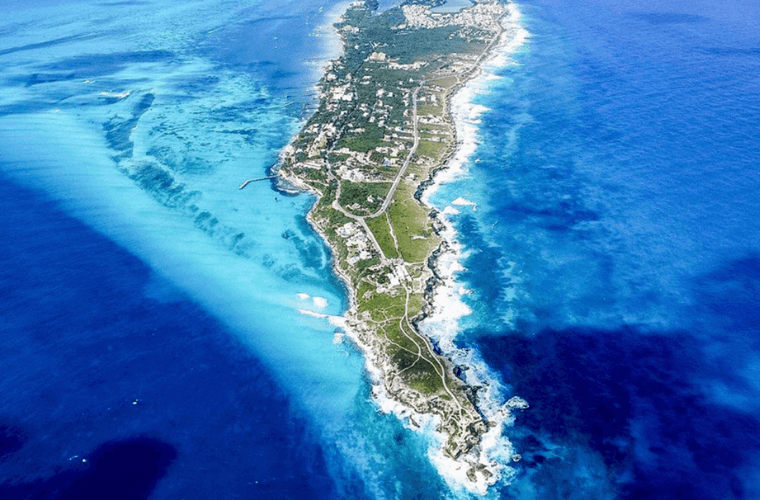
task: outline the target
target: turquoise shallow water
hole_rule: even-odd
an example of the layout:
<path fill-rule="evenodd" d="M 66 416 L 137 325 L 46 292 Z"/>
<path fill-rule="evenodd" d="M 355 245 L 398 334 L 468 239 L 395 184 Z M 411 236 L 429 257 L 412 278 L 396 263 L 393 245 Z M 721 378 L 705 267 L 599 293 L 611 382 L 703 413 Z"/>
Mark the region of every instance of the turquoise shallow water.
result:
<path fill-rule="evenodd" d="M 113 485 L 132 484 L 122 498 L 442 498 L 467 496 L 449 489 L 427 459 L 427 438 L 406 430 L 393 416 L 381 415 L 371 401 L 361 356 L 348 345 L 333 342 L 336 326 L 298 310 L 337 316 L 346 307 L 344 290 L 329 270 L 329 251 L 303 220 L 312 198 L 285 196 L 263 181 L 238 190 L 240 181 L 265 175 L 313 102 L 311 88 L 330 49 L 322 26 L 335 6 L 309 2 L 11 2 L 0 25 L 0 192 L 4 240 L 0 254 L 0 339 L 3 401 L 0 405 L 0 498 L 105 498 Z M 522 455 L 513 484 L 492 489 L 491 498 L 755 498 L 760 496 L 757 319 L 758 245 L 758 50 L 757 7 L 745 1 L 641 4 L 622 0 L 602 0 L 582 5 L 561 0 L 531 0 L 518 4 L 529 37 L 514 55 L 489 68 L 492 78 L 479 82 L 467 119 L 477 144 L 460 177 L 437 190 L 430 201 L 450 214 L 463 251 L 455 294 L 472 312 L 460 319 L 458 341 L 501 385 L 501 399 L 518 394 L 532 405 L 506 433 Z M 114 461 L 129 464 L 121 476 L 109 472 Z"/>
<path fill-rule="evenodd" d="M 330 252 L 303 219 L 314 198 L 279 194 L 268 181 L 237 190 L 242 180 L 264 176 L 309 109 L 320 65 L 335 54 L 325 27 L 336 5 L 240 2 L 143 3 L 41 2 L 16 6 L 0 26 L 0 158 L 9 240 L 3 284 L 2 334 L 7 347 L 17 353 L 5 361 L 7 399 L 0 408 L 0 497 L 21 498 L 48 490 L 52 497 L 103 498 L 109 487 L 134 475 L 140 491 L 154 498 L 243 498 L 264 494 L 274 498 L 446 496 L 447 489 L 427 459 L 425 438 L 407 431 L 394 417 L 380 414 L 370 399 L 363 358 L 351 345 L 335 342 L 336 325 L 300 311 L 338 316 L 346 306 L 345 291 L 330 270 Z M 132 464 L 121 479 L 107 476 L 113 459 Z M 41 306 L 51 314 L 36 318 Z"/>

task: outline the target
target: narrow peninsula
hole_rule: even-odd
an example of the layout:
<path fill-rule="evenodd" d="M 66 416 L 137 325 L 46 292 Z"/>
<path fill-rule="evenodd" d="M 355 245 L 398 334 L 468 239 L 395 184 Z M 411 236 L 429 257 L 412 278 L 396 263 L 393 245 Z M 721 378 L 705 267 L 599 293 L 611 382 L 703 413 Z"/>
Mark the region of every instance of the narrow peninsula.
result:
<path fill-rule="evenodd" d="M 388 397 L 418 413 L 438 416 L 438 430 L 445 438 L 443 452 L 453 460 L 465 464 L 468 481 L 491 484 L 496 478 L 495 468 L 478 454 L 482 436 L 490 426 L 478 408 L 476 392 L 457 376 L 457 369 L 417 327 L 418 321 L 430 312 L 430 292 L 436 281 L 433 260 L 442 242 L 434 213 L 420 201 L 420 193 L 456 149 L 456 133 L 450 109 L 450 96 L 476 72 L 492 47 L 499 42 L 504 31 L 501 22 L 508 6 L 498 1 L 476 1 L 455 12 L 440 10 L 441 0 L 411 0 L 379 13 L 374 1 L 353 2 L 337 25 L 344 47 L 343 54 L 329 65 L 318 85 L 319 99 L 316 111 L 282 154 L 276 170 L 282 186 L 313 191 L 319 198 L 307 217 L 333 250 L 334 267 L 347 284 L 352 302 L 346 316 L 348 327 L 380 375 L 380 382 Z"/>

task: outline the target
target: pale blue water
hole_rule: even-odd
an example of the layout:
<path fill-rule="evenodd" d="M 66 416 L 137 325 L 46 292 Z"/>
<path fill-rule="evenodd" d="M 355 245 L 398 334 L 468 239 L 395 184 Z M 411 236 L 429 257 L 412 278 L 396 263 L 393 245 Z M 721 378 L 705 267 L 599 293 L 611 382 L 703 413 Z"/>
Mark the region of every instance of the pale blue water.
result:
<path fill-rule="evenodd" d="M 312 88 L 325 61 L 336 54 L 323 27 L 335 5 L 318 2 L 40 2 L 10 4 L 0 26 L 0 183 L 3 211 L 1 338 L 3 346 L 0 416 L 0 498 L 362 498 L 442 496 L 448 491 L 428 460 L 425 438 L 405 430 L 395 417 L 380 414 L 370 399 L 362 356 L 347 343 L 334 343 L 335 325 L 299 310 L 338 316 L 345 307 L 345 290 L 330 271 L 330 252 L 303 219 L 314 198 L 280 194 L 268 180 L 237 190 L 243 179 L 265 176 L 314 100 Z"/>
<path fill-rule="evenodd" d="M 435 7 L 430 10 L 443 13 L 455 12 L 459 11 L 464 8 L 473 5 L 469 0 L 450 0 L 445 3 L 441 5 Z"/>
<path fill-rule="evenodd" d="M 319 65 L 330 54 L 320 27 L 335 4 L 306 1 L 105 2 L 7 1 L 0 27 L 0 205 L 4 214 L 0 252 L 0 365 L 0 498 L 120 498 L 108 489 L 119 486 L 122 498 L 445 498 L 453 495 L 426 458 L 427 442 L 372 405 L 361 356 L 347 344 L 333 344 L 334 325 L 298 312 L 299 308 L 336 316 L 345 308 L 345 292 L 329 271 L 329 252 L 303 220 L 312 198 L 283 196 L 265 181 L 237 190 L 243 179 L 264 176 L 309 109 Z M 536 0 L 519 4 L 530 39 L 477 102 L 491 109 L 481 116 L 480 145 L 463 178 L 440 189 L 432 200 L 442 208 L 461 195 L 478 203 L 454 218 L 467 254 L 461 280 L 474 294 L 464 297 L 474 312 L 462 320 L 461 344 L 475 348 L 506 386 L 504 396 L 521 395 L 532 405 L 507 432 L 522 456 L 513 485 L 494 488 L 492 498 L 760 498 L 760 433 L 758 331 L 759 224 L 760 8 L 749 2 L 666 2 Z M 329 305 L 321 310 L 312 297 L 325 297 Z"/>

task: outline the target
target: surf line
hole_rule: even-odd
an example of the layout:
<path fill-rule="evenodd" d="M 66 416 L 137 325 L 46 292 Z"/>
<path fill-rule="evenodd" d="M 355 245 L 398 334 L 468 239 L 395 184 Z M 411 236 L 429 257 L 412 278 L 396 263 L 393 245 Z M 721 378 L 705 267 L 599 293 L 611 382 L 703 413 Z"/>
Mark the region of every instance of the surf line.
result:
<path fill-rule="evenodd" d="M 267 176 L 265 177 L 256 178 L 244 180 L 246 181 L 242 182 L 238 188 L 240 190 L 244 189 L 247 185 L 253 182 L 264 181 L 262 180 L 273 179 L 277 177 L 278 176 Z"/>

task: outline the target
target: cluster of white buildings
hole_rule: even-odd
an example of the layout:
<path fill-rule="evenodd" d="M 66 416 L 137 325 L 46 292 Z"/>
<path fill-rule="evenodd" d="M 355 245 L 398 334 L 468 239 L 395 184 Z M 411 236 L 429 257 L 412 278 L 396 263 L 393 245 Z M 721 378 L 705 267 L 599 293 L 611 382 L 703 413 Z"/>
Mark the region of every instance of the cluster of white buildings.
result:
<path fill-rule="evenodd" d="M 486 30 L 499 31 L 498 17 L 506 11 L 506 5 L 496 2 L 483 2 L 464 9 L 456 13 L 434 13 L 429 6 L 417 5 L 405 5 L 401 7 L 405 16 L 406 22 L 398 27 L 399 29 L 408 28 L 436 28 L 455 25 L 474 27 Z"/>
<path fill-rule="evenodd" d="M 336 233 L 341 237 L 345 239 L 345 242 L 351 254 L 347 259 L 347 262 L 352 265 L 361 260 L 371 259 L 372 255 L 370 251 L 371 244 L 369 239 L 360 225 L 355 222 L 349 222 L 336 229 Z"/>

